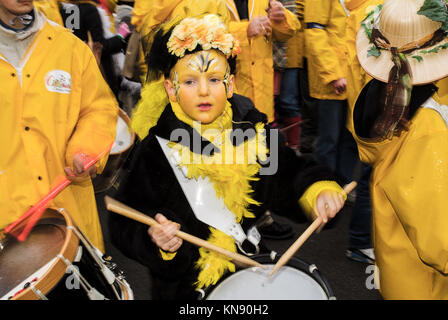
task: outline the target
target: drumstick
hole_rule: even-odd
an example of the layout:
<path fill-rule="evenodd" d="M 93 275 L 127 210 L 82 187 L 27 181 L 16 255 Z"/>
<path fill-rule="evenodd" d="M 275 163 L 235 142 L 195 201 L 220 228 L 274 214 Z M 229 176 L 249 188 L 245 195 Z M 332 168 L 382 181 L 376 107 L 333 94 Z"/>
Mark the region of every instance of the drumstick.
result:
<path fill-rule="evenodd" d="M 322 219 L 319 215 L 314 221 L 302 234 L 285 252 L 280 258 L 274 266 L 274 267 L 269 274 L 268 277 L 270 277 L 281 267 L 286 264 L 297 251 L 316 229 L 318 229 L 322 222 Z M 343 190 L 347 195 L 358 185 L 354 180 L 348 184 L 344 186 Z"/>
<path fill-rule="evenodd" d="M 246 266 L 251 266 L 264 267 L 261 264 L 243 255 L 222 248 L 214 245 L 204 240 L 179 230 L 178 229 L 176 236 L 199 247 L 203 247 L 223 255 L 229 258 Z M 105 200 L 106 208 L 109 210 L 129 218 L 147 225 L 156 227 L 160 227 L 160 225 L 157 221 L 150 217 L 136 210 L 131 208 L 120 202 L 108 196 L 105 196 Z"/>
<path fill-rule="evenodd" d="M 24 241 L 35 223 L 48 205 L 50 201 L 56 197 L 63 189 L 68 186 L 71 182 L 68 178 L 64 177 L 64 179 L 53 188 L 42 198 L 34 205 L 29 209 L 17 220 L 5 228 L 5 233 L 11 232 L 16 226 L 35 213 L 36 213 L 36 217 L 30 221 L 31 223 L 27 224 L 25 228 L 18 238 L 19 241 Z M 101 152 L 89 161 L 84 164 L 84 171 L 86 171 L 102 157 L 111 150 L 113 143 L 110 146 Z"/>

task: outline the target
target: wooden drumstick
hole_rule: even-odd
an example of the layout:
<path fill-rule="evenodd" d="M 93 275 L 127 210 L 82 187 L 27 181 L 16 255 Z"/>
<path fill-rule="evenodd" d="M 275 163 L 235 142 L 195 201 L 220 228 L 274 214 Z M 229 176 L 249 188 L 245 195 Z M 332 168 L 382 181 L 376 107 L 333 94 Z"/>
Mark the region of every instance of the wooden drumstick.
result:
<path fill-rule="evenodd" d="M 288 262 L 291 258 L 304 243 L 311 235 L 315 231 L 319 228 L 323 221 L 319 215 L 313 222 L 301 235 L 285 252 L 279 259 L 267 277 L 270 277 L 280 268 Z M 358 185 L 354 180 L 348 184 L 344 186 L 343 190 L 347 195 Z"/>
<path fill-rule="evenodd" d="M 242 267 L 250 266 L 265 267 L 257 262 L 243 255 L 225 249 L 212 244 L 204 240 L 179 230 L 178 229 L 176 236 L 199 247 L 203 247 L 223 255 L 231 259 L 235 262 L 238 262 Z M 122 215 L 129 218 L 147 225 L 156 227 L 160 227 L 160 225 L 157 221 L 150 217 L 134 209 L 129 207 L 122 203 L 108 196 L 105 196 L 105 200 L 106 208 L 109 210 Z"/>

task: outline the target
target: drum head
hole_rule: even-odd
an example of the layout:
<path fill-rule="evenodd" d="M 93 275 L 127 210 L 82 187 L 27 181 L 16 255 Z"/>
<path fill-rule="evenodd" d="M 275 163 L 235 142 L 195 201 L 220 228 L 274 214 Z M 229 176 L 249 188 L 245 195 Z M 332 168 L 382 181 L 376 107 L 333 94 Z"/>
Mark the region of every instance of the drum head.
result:
<path fill-rule="evenodd" d="M 297 269 L 287 266 L 282 267 L 271 277 L 267 276 L 274 266 L 274 264 L 270 264 L 265 266 L 266 268 L 255 267 L 237 272 L 226 279 L 216 288 L 210 294 L 207 299 L 212 300 L 328 300 L 328 297 L 320 285 L 311 277 L 307 274 Z"/>
<path fill-rule="evenodd" d="M 2 241 L 4 246 L 0 253 L 0 297 L 2 297 L 28 277 L 52 260 L 61 250 L 64 244 L 66 236 L 65 221 L 61 219 L 53 218 L 49 219 L 42 219 L 36 225 L 30 233 L 26 241 L 21 242 L 12 236 L 8 235 Z"/>
<path fill-rule="evenodd" d="M 335 299 L 333 292 L 326 280 L 320 273 L 315 265 L 311 265 L 300 259 L 293 257 L 271 277 L 268 276 L 273 267 L 280 257 L 273 257 L 269 254 L 261 254 L 250 257 L 264 266 L 264 268 L 258 267 L 254 267 L 240 270 L 221 280 L 205 297 L 209 300 L 322 300 Z"/>

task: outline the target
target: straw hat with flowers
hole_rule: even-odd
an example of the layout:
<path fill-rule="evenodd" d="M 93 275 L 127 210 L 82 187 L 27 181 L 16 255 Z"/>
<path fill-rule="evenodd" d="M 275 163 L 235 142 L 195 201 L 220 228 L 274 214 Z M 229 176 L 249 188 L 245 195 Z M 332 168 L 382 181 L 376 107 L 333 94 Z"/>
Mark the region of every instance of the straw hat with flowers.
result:
<path fill-rule="evenodd" d="M 409 106 L 413 85 L 420 85 L 427 84 L 448 76 L 448 12 L 446 0 L 386 0 L 383 5 L 374 7 L 362 23 L 356 39 L 357 55 L 361 65 L 367 73 L 377 80 L 387 83 L 385 93 L 383 110 L 375 122 L 372 135 L 390 139 L 400 134 L 402 130 L 407 128 L 407 123 L 410 117 Z"/>
<path fill-rule="evenodd" d="M 392 59 L 394 47 L 398 54 L 403 54 L 410 66 L 412 77 L 412 84 L 416 85 L 432 82 L 448 76 L 448 39 L 447 35 L 448 29 L 448 12 L 445 0 L 386 0 L 384 5 L 376 7 L 363 22 L 357 36 L 357 53 L 359 61 L 368 74 L 381 81 L 388 82 L 390 72 L 394 64 Z"/>

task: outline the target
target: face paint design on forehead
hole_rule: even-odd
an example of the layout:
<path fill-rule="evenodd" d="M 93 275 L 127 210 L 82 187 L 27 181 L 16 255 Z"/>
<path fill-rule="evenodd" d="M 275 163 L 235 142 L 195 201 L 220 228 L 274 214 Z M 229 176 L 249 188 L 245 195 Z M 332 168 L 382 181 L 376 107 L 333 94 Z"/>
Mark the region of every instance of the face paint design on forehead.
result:
<path fill-rule="evenodd" d="M 201 51 L 201 52 L 193 56 L 188 63 L 188 66 L 192 69 L 199 72 L 203 73 L 209 71 L 212 66 L 216 65 L 217 61 L 211 54 L 210 52 Z"/>
<path fill-rule="evenodd" d="M 217 67 L 217 59 L 213 57 L 210 51 L 203 51 L 193 57 L 192 57 L 188 64 L 189 67 L 194 70 L 203 73 L 209 71 L 213 66 Z M 226 94 L 227 94 L 229 87 L 230 72 L 230 68 L 227 63 L 225 74 L 222 82 L 223 82 L 225 86 Z"/>

